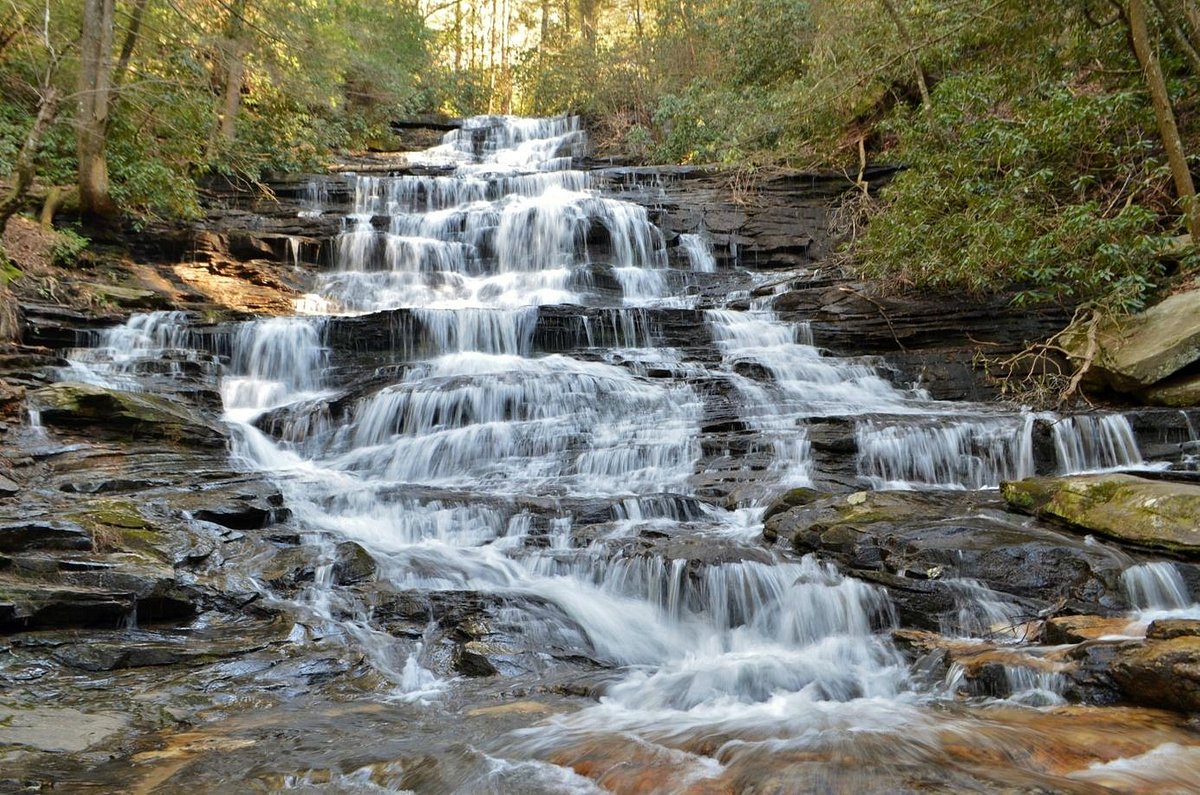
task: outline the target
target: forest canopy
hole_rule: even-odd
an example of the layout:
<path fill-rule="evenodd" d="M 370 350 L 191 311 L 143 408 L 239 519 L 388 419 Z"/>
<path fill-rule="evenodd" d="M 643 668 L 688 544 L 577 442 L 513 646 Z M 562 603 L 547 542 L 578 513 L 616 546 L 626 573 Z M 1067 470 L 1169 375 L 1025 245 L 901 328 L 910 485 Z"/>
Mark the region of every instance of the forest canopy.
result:
<path fill-rule="evenodd" d="M 856 268 L 900 288 L 1012 292 L 1021 300 L 1101 300 L 1136 309 L 1169 273 L 1194 268 L 1194 249 L 1178 242 L 1200 222 L 1191 174 L 1200 137 L 1200 4 L 1193 0 L 836 0 L 101 0 L 12 0 L 0 14 L 0 168 L 9 189 L 76 185 L 82 215 L 186 218 L 199 212 L 197 185 L 215 174 L 252 184 L 271 173 L 319 169 L 334 150 L 393 147 L 389 122 L 418 114 L 583 114 L 602 153 L 645 161 L 720 164 L 749 177 L 782 166 L 838 168 L 853 182 L 867 163 L 897 163 L 905 168 L 883 191 L 854 190 L 842 211 Z"/>

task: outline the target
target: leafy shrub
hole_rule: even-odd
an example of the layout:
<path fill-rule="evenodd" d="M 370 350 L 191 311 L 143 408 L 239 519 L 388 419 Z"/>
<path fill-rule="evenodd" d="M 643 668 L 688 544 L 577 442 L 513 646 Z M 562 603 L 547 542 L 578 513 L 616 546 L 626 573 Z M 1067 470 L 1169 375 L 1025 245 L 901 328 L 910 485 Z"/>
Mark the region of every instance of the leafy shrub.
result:
<path fill-rule="evenodd" d="M 1017 287 L 1016 302 L 1081 301 L 1105 296 L 1116 307 L 1135 310 L 1152 290 L 1160 271 L 1156 256 L 1163 249 L 1172 230 L 1162 228 L 1158 208 L 1150 206 L 1164 177 L 1146 130 L 1154 128 L 1142 101 L 1130 92 L 1087 91 L 1064 83 L 1028 93 L 1015 92 L 999 78 L 972 74 L 947 79 L 935 91 L 934 112 L 901 114 L 890 127 L 902 142 L 896 154 L 908 167 L 882 193 L 886 208 L 873 220 L 857 249 L 864 275 L 915 288 L 986 294 Z"/>
<path fill-rule="evenodd" d="M 87 238 L 70 229 L 59 229 L 56 234 L 56 239 L 51 251 L 51 256 L 53 263 L 61 267 L 69 267 L 75 264 L 80 254 L 89 246 L 91 241 Z"/>

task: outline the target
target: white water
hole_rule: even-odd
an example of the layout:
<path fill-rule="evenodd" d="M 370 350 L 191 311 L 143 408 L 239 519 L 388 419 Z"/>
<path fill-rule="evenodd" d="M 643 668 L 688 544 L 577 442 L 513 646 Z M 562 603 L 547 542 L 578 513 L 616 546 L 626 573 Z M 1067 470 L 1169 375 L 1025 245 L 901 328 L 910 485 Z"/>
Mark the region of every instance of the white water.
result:
<path fill-rule="evenodd" d="M 368 549 L 390 587 L 486 593 L 512 600 L 503 617 L 512 635 L 537 647 L 566 648 L 619 669 L 602 702 L 522 736 L 524 752 L 546 754 L 573 738 L 621 731 L 648 741 L 741 732 L 783 738 L 801 748 L 828 748 L 841 733 L 924 730 L 927 724 L 905 666 L 885 633 L 894 622 L 886 593 L 811 559 L 784 561 L 752 547 L 719 563 L 623 552 L 619 542 L 646 530 L 732 540 L 759 533 L 760 495 L 815 478 L 808 422 L 849 416 L 855 427 L 860 481 L 879 488 L 982 488 L 1032 473 L 1031 415 L 936 403 L 919 390 L 892 385 L 869 362 L 825 356 L 804 327 L 782 323 L 763 301 L 750 311 L 708 310 L 695 330 L 697 347 L 713 349 L 710 366 L 658 345 L 650 308 L 688 305 L 672 292 L 687 274 L 669 269 L 662 235 L 642 208 L 596 192 L 588 175 L 569 168 L 584 141 L 573 120 L 476 119 L 418 160 L 447 168 L 445 176 L 356 177 L 354 206 L 336 243 L 336 268 L 319 276 L 315 298 L 345 314 L 406 309 L 394 346 L 403 363 L 388 383 L 362 396 L 334 423 L 323 400 L 335 391 L 323 317 L 277 318 L 244 323 L 230 334 L 220 389 L 241 462 L 276 477 L 308 542 L 322 547 L 327 561 L 298 603 L 297 644 L 313 636 L 338 639 L 363 651 L 392 685 L 391 697 L 420 702 L 439 700 L 455 684 L 432 673 L 427 644 L 393 637 L 373 626 L 371 612 L 330 580 L 333 543 L 349 538 Z M 735 513 L 694 499 L 709 397 L 698 383 L 722 384 L 738 421 L 752 432 L 750 455 L 766 461 L 752 474 L 760 491 Z M 98 340 L 99 348 L 73 356 L 70 377 L 134 389 L 136 365 L 165 349 L 189 347 L 185 318 L 148 314 Z M 976 639 L 1014 631 L 1016 608 L 963 581 L 961 603 L 945 629 Z M 540 355 L 534 344 L 541 308 L 554 303 L 604 308 L 580 321 L 579 350 Z M 588 501 L 608 511 L 588 540 L 575 537 L 575 517 L 565 508 L 548 517 L 518 506 L 522 498 Z M 1064 468 L 1120 465 L 1065 435 Z M 515 765 L 568 786 L 587 786 L 554 766 L 500 760 L 496 781 L 507 781 Z M 252 424 L 265 411 L 288 411 L 285 432 L 269 437 Z M 712 254 L 685 240 L 694 273 L 712 272 Z M 717 762 L 692 760 L 687 775 L 710 776 Z M 306 213 L 330 211 L 316 187 Z M 1053 693 L 1054 682 L 1037 680 L 1021 687 Z"/>
<path fill-rule="evenodd" d="M 717 267 L 711 244 L 707 238 L 700 234 L 685 234 L 679 235 L 679 244 L 687 257 L 694 271 L 709 273 L 717 271 Z"/>
<path fill-rule="evenodd" d="M 1171 562 L 1162 561 L 1135 565 L 1125 570 L 1120 577 L 1131 608 L 1132 623 L 1125 629 L 1125 633 L 1132 636 L 1142 636 L 1153 621 L 1165 619 L 1200 619 L 1200 604 L 1195 599 L 1176 566 Z"/>
<path fill-rule="evenodd" d="M 1139 466 L 1143 464 L 1143 458 L 1128 420 L 1121 414 L 1079 415 L 1064 418 L 1053 424 L 1053 438 L 1061 473 L 1072 473 Z"/>

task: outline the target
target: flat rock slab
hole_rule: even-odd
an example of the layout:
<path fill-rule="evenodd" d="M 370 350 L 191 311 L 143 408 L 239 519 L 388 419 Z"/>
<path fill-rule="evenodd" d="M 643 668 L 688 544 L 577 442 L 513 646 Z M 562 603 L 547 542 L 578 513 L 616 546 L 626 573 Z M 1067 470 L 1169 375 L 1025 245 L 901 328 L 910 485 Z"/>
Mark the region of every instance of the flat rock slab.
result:
<path fill-rule="evenodd" d="M 75 709 L 46 707 L 20 708 L 0 706 L 0 745 L 18 745 L 49 752 L 79 752 L 99 743 L 126 727 L 130 722 L 128 717 L 110 713 L 85 713 Z"/>
<path fill-rule="evenodd" d="M 33 550 L 90 550 L 93 544 L 91 536 L 81 527 L 71 522 L 60 520 L 41 520 L 43 521 L 9 522 L 0 524 L 0 552 L 13 552 Z"/>
<path fill-rule="evenodd" d="M 223 447 L 228 433 L 216 424 L 197 415 L 195 409 L 155 395 L 118 391 L 87 384 L 63 382 L 50 385 L 31 393 L 29 397 L 31 405 L 40 407 L 43 424 L 78 431 L 96 433 L 103 437 L 123 441 L 140 441 L 155 439 L 205 447 Z"/>
<path fill-rule="evenodd" d="M 1155 384 L 1173 375 L 1200 358 L 1200 289 L 1173 295 L 1140 314 L 1104 325 L 1097 334 L 1098 353 L 1089 372 L 1089 378 L 1099 380 L 1120 391 L 1135 391 Z M 1081 333 L 1071 337 L 1068 346 L 1073 358 L 1083 358 L 1087 344 L 1085 335 Z"/>
<path fill-rule="evenodd" d="M 1001 490 L 1009 505 L 1021 511 L 1052 519 L 1085 533 L 1094 533 L 1135 545 L 1164 549 L 1194 557 L 1200 557 L 1200 485 L 1142 478 L 1123 474 L 1102 474 L 1028 479 L 1002 483 Z"/>

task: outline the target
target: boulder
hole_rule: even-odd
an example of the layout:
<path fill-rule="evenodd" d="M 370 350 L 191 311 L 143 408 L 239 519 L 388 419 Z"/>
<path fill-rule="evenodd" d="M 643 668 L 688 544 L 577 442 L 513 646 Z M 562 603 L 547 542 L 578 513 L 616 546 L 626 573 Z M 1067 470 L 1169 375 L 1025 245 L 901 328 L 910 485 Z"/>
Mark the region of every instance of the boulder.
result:
<path fill-rule="evenodd" d="M 767 508 L 762 519 L 764 523 L 773 517 L 792 508 L 812 503 L 826 495 L 814 489 L 803 487 L 791 489 L 776 497 Z"/>
<path fill-rule="evenodd" d="M 1182 636 L 1176 638 L 1149 643 L 1127 649 L 1118 655 L 1112 666 L 1113 679 L 1125 697 L 1134 703 L 1188 712 L 1200 711 L 1200 637 Z"/>
<path fill-rule="evenodd" d="M 863 492 L 831 496 L 784 511 L 768 520 L 765 534 L 790 539 L 797 554 L 813 553 L 836 564 L 844 571 L 887 588 L 903 626 L 938 630 L 942 616 L 956 615 L 966 595 L 958 585 L 963 579 L 976 580 L 1003 595 L 1029 617 L 1057 605 L 1073 611 L 1102 614 L 1127 608 L 1119 579 L 1125 564 L 1108 550 L 1036 522 L 1018 521 L 997 509 L 1000 504 L 985 493 L 961 492 L 928 493 L 899 491 L 895 492 Z"/>
<path fill-rule="evenodd" d="M 1200 376 L 1194 375 L 1186 375 L 1156 384 L 1138 393 L 1139 398 L 1150 404 L 1180 408 L 1200 406 Z"/>
<path fill-rule="evenodd" d="M 1042 627 L 1041 642 L 1051 645 L 1075 644 L 1098 640 L 1105 637 L 1120 636 L 1127 634 L 1127 628 L 1131 622 L 1127 616 L 1066 615 L 1049 618 Z"/>
<path fill-rule="evenodd" d="M 374 579 L 377 567 L 374 559 L 362 546 L 354 542 L 347 541 L 338 544 L 335 548 L 332 570 L 333 582 L 338 585 L 351 585 Z"/>
<path fill-rule="evenodd" d="M 1094 533 L 1135 545 L 1163 549 L 1191 556 L 1200 556 L 1200 485 L 1150 479 L 1122 474 L 1101 474 L 1028 479 L 1001 483 L 1001 490 L 1009 505 L 1018 510 L 1054 520 L 1082 533 Z"/>
<path fill-rule="evenodd" d="M 118 391 L 88 384 L 74 383 L 57 383 L 32 392 L 29 397 L 31 405 L 40 408 L 42 421 L 44 425 L 92 434 L 117 441 L 140 441 L 151 439 L 211 447 L 225 446 L 227 432 L 221 426 L 196 415 L 195 410 L 154 395 Z"/>
<path fill-rule="evenodd" d="M 1194 619 L 1161 619 L 1152 622 L 1147 629 L 1146 634 L 1147 639 L 1160 640 L 1168 640 L 1180 637 L 1200 637 L 1200 620 Z"/>
<path fill-rule="evenodd" d="M 1096 334 L 1097 351 L 1087 376 L 1092 382 L 1124 392 L 1136 391 L 1157 383 L 1177 373 L 1200 358 L 1200 290 L 1192 290 L 1174 295 L 1139 314 L 1103 324 Z M 1086 334 L 1079 332 L 1068 336 L 1066 346 L 1071 357 L 1078 361 L 1086 357 L 1088 342 Z"/>

